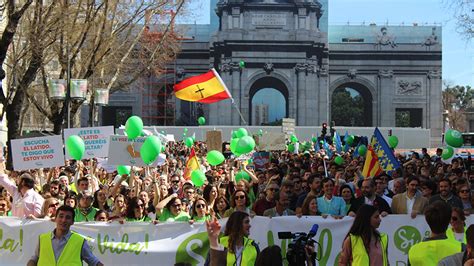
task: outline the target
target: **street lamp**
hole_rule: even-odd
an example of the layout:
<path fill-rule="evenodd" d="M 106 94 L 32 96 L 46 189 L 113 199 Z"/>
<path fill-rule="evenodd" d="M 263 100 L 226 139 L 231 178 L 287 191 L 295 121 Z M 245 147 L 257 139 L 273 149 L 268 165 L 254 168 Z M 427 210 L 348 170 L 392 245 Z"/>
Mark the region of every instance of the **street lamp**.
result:
<path fill-rule="evenodd" d="M 96 114 L 95 105 L 100 106 L 104 106 L 108 105 L 109 99 L 109 90 L 104 88 L 96 88 L 94 92 L 93 103 L 94 104 L 91 104 L 90 108 L 92 108 L 92 116 L 91 118 L 92 120 L 91 123 L 93 127 L 94 125 Z"/>
<path fill-rule="evenodd" d="M 49 97 L 53 100 L 62 101 L 66 104 L 67 120 L 67 127 L 70 128 L 70 105 L 71 101 L 76 101 L 80 102 L 85 100 L 87 92 L 87 80 L 83 79 L 70 79 L 69 74 L 67 80 L 61 79 L 51 79 L 48 81 L 49 89 Z"/>

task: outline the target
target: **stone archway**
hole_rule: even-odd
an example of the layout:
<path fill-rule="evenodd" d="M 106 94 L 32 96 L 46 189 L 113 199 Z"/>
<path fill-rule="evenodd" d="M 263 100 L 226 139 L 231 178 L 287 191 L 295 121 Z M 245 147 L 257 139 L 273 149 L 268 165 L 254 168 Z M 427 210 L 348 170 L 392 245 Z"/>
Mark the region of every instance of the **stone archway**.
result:
<path fill-rule="evenodd" d="M 289 92 L 287 87 L 284 82 L 277 78 L 269 76 L 258 79 L 251 85 L 249 92 L 249 120 L 251 125 L 256 125 L 256 121 L 260 126 L 262 123 L 262 117 L 266 117 L 268 118 L 265 124 L 289 116 Z M 256 120 L 256 116 L 260 116 L 260 118 Z"/>
<path fill-rule="evenodd" d="M 350 81 L 338 85 L 337 87 L 332 90 L 331 97 L 331 121 L 335 121 L 336 125 L 341 126 L 359 126 L 368 127 L 373 126 L 373 113 L 374 107 L 373 105 L 374 99 L 370 89 L 362 83 L 354 81 Z"/>

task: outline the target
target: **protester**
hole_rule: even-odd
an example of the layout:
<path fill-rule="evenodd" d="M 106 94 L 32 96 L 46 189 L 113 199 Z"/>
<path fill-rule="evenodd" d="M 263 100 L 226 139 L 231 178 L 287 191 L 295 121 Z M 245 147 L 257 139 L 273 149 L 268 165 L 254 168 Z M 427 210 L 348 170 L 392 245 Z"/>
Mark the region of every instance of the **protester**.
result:
<path fill-rule="evenodd" d="M 56 222 L 56 227 L 52 232 L 41 234 L 34 254 L 28 262 L 27 266 L 44 265 L 82 265 L 82 261 L 85 261 L 88 265 L 99 266 L 103 266 L 103 265 L 98 258 L 94 256 L 86 240 L 77 233 L 70 231 L 70 228 L 74 223 L 75 210 L 68 206 L 61 206 L 57 211 Z M 68 254 L 66 255 L 60 256 L 63 254 Z"/>
<path fill-rule="evenodd" d="M 203 222 L 207 221 L 211 219 L 210 210 L 209 212 L 210 207 L 208 205 L 206 200 L 202 197 L 198 197 L 195 201 L 192 211 L 191 220 L 194 222 Z"/>
<path fill-rule="evenodd" d="M 290 201 L 289 198 L 289 194 L 284 191 L 280 191 L 275 194 L 275 198 L 274 198 L 276 203 L 275 207 L 268 209 L 264 211 L 263 216 L 270 217 L 287 216 L 291 216 L 295 215 L 295 212 L 290 209 L 289 210 L 289 205 Z"/>
<path fill-rule="evenodd" d="M 465 222 L 466 218 L 463 211 L 461 209 L 454 207 L 452 210 L 450 225 L 446 232 L 446 235 L 448 239 L 455 240 L 464 244 L 466 244 L 466 235 L 465 230 L 466 232 L 466 226 Z"/>
<path fill-rule="evenodd" d="M 134 197 L 128 202 L 127 207 L 125 219 L 125 221 L 130 222 L 149 222 L 152 220 L 146 215 L 148 214 L 145 208 L 145 205 L 142 200 L 136 197 Z"/>
<path fill-rule="evenodd" d="M 250 215 L 254 216 L 255 214 L 254 212 L 250 210 L 249 205 L 250 207 L 250 202 L 247 193 L 243 190 L 237 189 L 233 194 L 231 198 L 230 204 L 231 208 L 226 211 L 224 215 L 224 217 L 230 217 L 231 214 L 236 211 L 244 212 Z"/>
<path fill-rule="evenodd" d="M 86 190 L 83 191 L 78 194 L 78 199 L 79 203 L 77 207 L 75 209 L 75 222 L 91 221 L 95 221 L 94 220 L 95 215 L 98 210 L 98 209 L 92 206 L 94 199 L 91 193 Z"/>
<path fill-rule="evenodd" d="M 422 266 L 435 265 L 442 259 L 446 257 L 462 251 L 462 243 L 452 240 L 447 238 L 446 233 L 451 219 L 452 211 L 451 205 L 441 200 L 436 200 L 427 207 L 424 213 L 426 221 L 431 229 L 431 233 L 430 237 L 412 246 L 409 251 L 408 258 L 408 264 L 413 266 L 418 265 Z"/>
<path fill-rule="evenodd" d="M 11 205 L 10 200 L 0 196 L 0 216 L 10 216 L 12 215 L 10 209 L 11 211 Z"/>
<path fill-rule="evenodd" d="M 175 193 L 174 193 L 159 203 L 156 207 L 158 220 L 161 222 L 184 221 L 186 222 L 190 220 L 189 213 L 181 208 L 182 206 L 181 201 Z"/>
<path fill-rule="evenodd" d="M 372 266 L 383 265 L 388 265 L 388 237 L 386 234 L 378 232 L 377 228 L 380 226 L 381 221 L 379 212 L 377 208 L 370 205 L 364 204 L 359 207 L 352 225 L 343 243 L 342 251 L 339 260 L 339 265 L 368 265 Z"/>
<path fill-rule="evenodd" d="M 224 216 L 225 212 L 230 208 L 230 205 L 228 201 L 225 196 L 220 195 L 220 196 L 217 197 L 215 206 L 214 207 L 214 212 L 216 217 L 220 219 L 225 217 Z"/>
<path fill-rule="evenodd" d="M 56 216 L 57 210 L 60 206 L 58 199 L 52 197 L 44 200 L 44 203 L 42 209 L 42 214 L 38 218 L 46 219 L 55 221 L 54 220 Z"/>
<path fill-rule="evenodd" d="M 344 200 L 340 197 L 333 195 L 334 191 L 334 181 L 329 178 L 325 178 L 322 182 L 323 189 L 324 193 L 323 196 L 317 198 L 318 209 L 322 214 L 334 216 L 332 217 L 336 218 L 341 218 L 346 215 L 346 204 Z"/>
<path fill-rule="evenodd" d="M 302 209 L 300 214 L 297 214 L 298 217 L 301 217 L 302 215 L 309 216 L 320 216 L 322 215 L 318 208 L 318 206 L 317 197 L 310 195 L 308 195 L 303 203 Z M 323 215 L 324 218 L 328 217 L 326 216 L 328 215 Z"/>
<path fill-rule="evenodd" d="M 451 180 L 447 178 L 443 178 L 438 182 L 439 186 L 439 194 L 432 196 L 429 200 L 430 204 L 436 201 L 442 201 L 446 202 L 452 207 L 456 207 L 462 209 L 463 209 L 463 205 L 461 200 L 452 192 L 452 184 Z"/>
<path fill-rule="evenodd" d="M 107 222 L 108 220 L 108 213 L 102 210 L 98 210 L 100 211 L 97 211 L 95 216 L 94 219 L 95 221 L 102 222 Z"/>
<path fill-rule="evenodd" d="M 437 266 L 449 266 L 456 265 L 473 266 L 474 264 L 474 225 L 470 225 L 467 229 L 465 234 L 466 236 L 466 250 L 463 252 L 457 253 L 453 255 L 446 257 L 439 262 Z"/>
<path fill-rule="evenodd" d="M 363 196 L 355 200 L 351 206 L 349 210 L 349 215 L 354 217 L 356 213 L 360 206 L 366 204 L 375 206 L 378 210 L 382 217 L 387 215 L 391 213 L 391 210 L 387 202 L 380 197 L 375 194 L 375 183 L 373 179 L 366 179 L 362 181 L 362 194 Z"/>
<path fill-rule="evenodd" d="M 351 187 L 347 184 L 345 184 L 341 186 L 340 185 L 339 194 L 343 199 L 345 203 L 345 211 L 347 214 L 349 210 L 355 199 L 354 196 L 354 194 Z"/>
<path fill-rule="evenodd" d="M 393 214 L 410 214 L 411 217 L 414 218 L 419 214 L 423 214 L 425 209 L 428 204 L 428 200 L 419 193 L 418 188 L 419 183 L 419 179 L 415 177 L 411 176 L 407 178 L 407 183 L 406 192 L 400 194 L 396 194 L 393 198 L 391 209 Z"/>
<path fill-rule="evenodd" d="M 279 186 L 276 183 L 272 182 L 267 185 L 267 186 L 265 190 L 265 197 L 255 202 L 253 209 L 256 215 L 262 216 L 265 210 L 275 207 L 276 204 L 275 197 L 279 190 Z"/>

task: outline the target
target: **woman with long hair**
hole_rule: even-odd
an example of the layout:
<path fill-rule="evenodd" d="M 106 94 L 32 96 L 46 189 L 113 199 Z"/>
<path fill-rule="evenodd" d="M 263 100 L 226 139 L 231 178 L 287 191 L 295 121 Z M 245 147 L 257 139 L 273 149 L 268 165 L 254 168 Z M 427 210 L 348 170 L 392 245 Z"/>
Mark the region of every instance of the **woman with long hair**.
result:
<path fill-rule="evenodd" d="M 147 215 L 147 210 L 145 209 L 145 205 L 143 201 L 139 198 L 137 197 L 132 197 L 134 198 L 130 199 L 127 205 L 127 208 L 125 220 L 129 222 L 150 222 L 151 220 Z"/>
<path fill-rule="evenodd" d="M 249 214 L 238 211 L 231 214 L 226 224 L 224 232 L 224 236 L 220 238 L 220 243 L 227 251 L 227 256 L 226 261 L 228 266 L 233 265 L 254 265 L 256 261 L 259 251 L 258 245 L 251 239 L 249 237 L 251 227 Z"/>
<path fill-rule="evenodd" d="M 217 199 L 218 193 L 217 187 L 216 187 L 212 185 L 208 185 L 204 188 L 203 193 L 203 198 L 204 198 L 211 209 L 213 208 L 215 204 L 215 200 Z"/>
<path fill-rule="evenodd" d="M 127 204 L 126 202 L 125 197 L 123 194 L 119 194 L 115 197 L 114 201 L 114 205 L 113 206 L 112 211 L 109 216 L 109 220 L 113 220 L 122 218 L 125 214 L 127 209 Z"/>
<path fill-rule="evenodd" d="M 348 211 L 350 208 L 355 198 L 354 194 L 351 188 L 348 184 L 345 184 L 341 186 L 339 190 L 339 195 L 342 197 L 346 204 L 346 213 L 348 213 Z"/>
<path fill-rule="evenodd" d="M 102 187 L 101 189 L 97 190 L 94 194 L 94 198 L 93 207 L 94 207 L 100 210 L 106 211 L 110 211 L 110 209 L 108 205 L 107 204 L 107 200 L 108 196 L 107 193 L 107 189 L 106 189 Z"/>
<path fill-rule="evenodd" d="M 386 234 L 380 233 L 377 229 L 380 225 L 381 221 L 380 214 L 376 207 L 370 205 L 364 204 L 358 210 L 352 226 L 343 243 L 342 251 L 339 260 L 339 265 L 368 265 L 373 266 L 388 265 L 387 249 L 388 247 L 388 238 Z"/>
<path fill-rule="evenodd" d="M 209 212 L 210 207 L 207 204 L 206 200 L 202 197 L 198 197 L 195 201 L 192 207 L 192 221 L 195 222 L 203 222 L 211 219 Z"/>
<path fill-rule="evenodd" d="M 318 209 L 318 206 L 317 197 L 313 195 L 308 195 L 305 199 L 302 206 L 302 210 L 301 215 L 298 215 L 298 217 L 301 217 L 302 215 L 307 216 L 320 216 L 321 214 Z M 324 215 L 324 218 L 328 217 L 326 216 L 328 215 Z"/>
<path fill-rule="evenodd" d="M 254 212 L 250 210 L 249 205 L 250 207 L 250 200 L 247 193 L 244 190 L 236 189 L 232 195 L 230 204 L 231 208 L 227 210 L 224 214 L 224 217 L 230 217 L 231 214 L 236 211 L 244 212 L 253 216 L 256 214 Z"/>
<path fill-rule="evenodd" d="M 230 208 L 230 205 L 228 201 L 225 196 L 221 195 L 220 195 L 216 198 L 215 203 L 214 208 L 213 208 L 215 215 L 218 219 L 224 218 L 224 215 L 226 211 Z"/>
<path fill-rule="evenodd" d="M 156 206 L 156 213 L 157 217 L 160 222 L 172 222 L 177 221 L 188 222 L 190 219 L 188 212 L 182 210 L 182 201 L 178 198 L 176 192 L 163 200 Z"/>
<path fill-rule="evenodd" d="M 54 220 L 56 216 L 56 212 L 59 207 L 60 207 L 60 203 L 58 199 L 53 197 L 51 197 L 46 199 L 45 198 L 42 209 L 42 213 L 40 217 L 38 218 L 40 218 L 51 220 L 55 221 Z"/>

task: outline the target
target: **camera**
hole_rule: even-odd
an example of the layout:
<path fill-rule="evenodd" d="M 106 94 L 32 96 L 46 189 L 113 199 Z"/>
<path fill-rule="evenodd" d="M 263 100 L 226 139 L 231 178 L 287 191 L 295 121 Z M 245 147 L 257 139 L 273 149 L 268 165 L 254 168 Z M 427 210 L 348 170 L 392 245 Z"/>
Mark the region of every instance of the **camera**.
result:
<path fill-rule="evenodd" d="M 304 266 L 306 262 L 306 253 L 305 246 L 314 246 L 314 243 L 318 243 L 312 239 L 316 234 L 319 227 L 317 224 L 314 224 L 309 232 L 310 233 L 297 232 L 299 233 L 283 232 L 278 232 L 279 239 L 291 239 L 293 240 L 289 243 L 286 255 L 286 258 L 288 262 L 288 265 L 293 266 Z M 313 261 L 313 265 L 315 265 L 316 252 L 311 253 L 311 260 Z"/>

